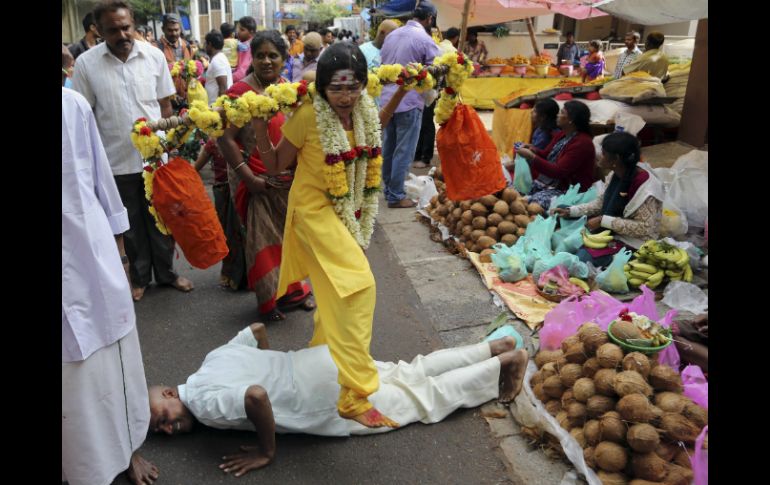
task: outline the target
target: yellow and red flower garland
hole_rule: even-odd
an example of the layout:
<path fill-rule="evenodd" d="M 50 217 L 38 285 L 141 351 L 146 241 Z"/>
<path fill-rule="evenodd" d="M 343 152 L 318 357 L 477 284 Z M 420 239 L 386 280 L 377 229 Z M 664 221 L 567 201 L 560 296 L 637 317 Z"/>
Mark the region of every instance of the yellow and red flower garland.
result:
<path fill-rule="evenodd" d="M 448 121 L 459 101 L 459 93 L 465 81 L 472 73 L 474 68 L 471 60 L 462 53 L 448 52 L 434 60 L 434 65 L 445 65 L 449 67 L 447 75 L 447 85 L 442 91 L 437 103 L 434 114 L 435 120 L 438 124 L 442 125 Z"/>

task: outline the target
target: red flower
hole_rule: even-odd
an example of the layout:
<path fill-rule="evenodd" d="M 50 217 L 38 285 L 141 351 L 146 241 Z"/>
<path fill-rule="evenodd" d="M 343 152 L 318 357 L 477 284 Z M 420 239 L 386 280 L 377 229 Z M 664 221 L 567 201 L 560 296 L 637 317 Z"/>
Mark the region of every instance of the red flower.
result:
<path fill-rule="evenodd" d="M 426 70 L 424 70 L 420 72 L 417 77 L 418 80 L 422 80 L 426 78 L 428 73 Z"/>
<path fill-rule="evenodd" d="M 146 126 L 143 126 L 140 130 L 140 134 L 142 135 L 149 136 L 153 133 L 152 132 L 150 128 Z"/>
<path fill-rule="evenodd" d="M 188 112 L 188 109 L 186 108 L 182 108 L 179 113 L 179 116 L 182 117 Z"/>
<path fill-rule="evenodd" d="M 369 156 L 370 158 L 374 158 L 380 155 L 381 151 L 381 148 L 379 147 L 375 147 L 370 149 L 369 150 Z"/>
<path fill-rule="evenodd" d="M 453 88 L 449 87 L 447 87 L 446 86 L 445 91 L 448 95 L 455 95 L 456 93 L 456 92 Z"/>
<path fill-rule="evenodd" d="M 458 55 L 457 61 L 459 64 L 463 64 L 465 63 L 465 59 L 463 54 L 461 53 L 459 54 Z"/>
<path fill-rule="evenodd" d="M 142 117 L 141 117 L 137 119 L 135 123 L 142 122 L 146 122 L 147 120 L 146 118 Z"/>
<path fill-rule="evenodd" d="M 307 94 L 307 81 L 303 79 L 300 83 L 299 87 L 297 89 L 298 96 L 303 96 Z"/>
<path fill-rule="evenodd" d="M 144 167 L 143 170 L 148 172 L 151 173 L 154 171 L 152 167 L 149 165 L 148 165 Z"/>
<path fill-rule="evenodd" d="M 228 93 L 228 97 L 231 99 L 238 99 L 240 96 L 238 94 L 232 93 Z"/>
<path fill-rule="evenodd" d="M 361 215 L 361 209 L 360 209 L 356 211 L 355 214 L 356 219 L 360 219 Z"/>
<path fill-rule="evenodd" d="M 396 84 L 400 86 L 402 86 L 404 84 L 404 80 L 402 78 L 398 78 L 396 81 Z"/>
<path fill-rule="evenodd" d="M 349 150 L 351 151 L 344 152 L 340 155 L 342 155 L 342 159 L 346 161 L 351 161 L 355 159 L 356 157 L 356 151 L 354 150 Z"/>
<path fill-rule="evenodd" d="M 359 147 L 355 147 L 356 157 L 359 158 L 361 157 L 364 152 L 365 148 L 363 147 L 357 146 Z"/>
<path fill-rule="evenodd" d="M 339 155 L 327 155 L 325 159 L 325 162 L 329 165 L 333 165 L 342 159 Z"/>

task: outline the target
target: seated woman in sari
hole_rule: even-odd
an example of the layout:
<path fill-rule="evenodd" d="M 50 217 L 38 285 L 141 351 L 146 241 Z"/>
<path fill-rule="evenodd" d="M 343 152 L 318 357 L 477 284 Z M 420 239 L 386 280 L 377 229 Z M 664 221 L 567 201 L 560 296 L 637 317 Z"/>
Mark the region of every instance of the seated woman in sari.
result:
<path fill-rule="evenodd" d="M 554 137 L 561 131 L 557 126 L 557 117 L 560 109 L 557 102 L 551 98 L 547 98 L 537 102 L 534 106 L 531 112 L 531 120 L 534 131 L 531 138 L 531 145 L 541 150 L 546 148 Z M 514 177 L 514 163 L 512 160 L 506 164 L 506 168 L 510 173 L 511 184 Z"/>
<path fill-rule="evenodd" d="M 625 246 L 636 250 L 649 239 L 657 239 L 662 212 L 662 203 L 664 194 L 662 182 L 654 175 L 650 166 L 640 162 L 640 146 L 636 137 L 628 133 L 619 132 L 608 135 L 602 143 L 602 154 L 600 166 L 613 170 L 607 176 L 605 189 L 601 190 L 597 198 L 589 203 L 567 208 L 556 208 L 551 211 L 559 216 L 576 218 L 585 215 L 589 218 L 586 224 L 587 230 L 610 229 L 615 237 L 608 247 L 603 249 L 593 249 L 582 247 L 576 254 L 582 261 L 589 262 L 598 267 L 605 267 L 609 265 L 614 254 L 618 252 Z"/>
<path fill-rule="evenodd" d="M 545 210 L 549 209 L 551 199 L 566 192 L 570 185 L 579 183 L 581 192 L 585 191 L 594 183 L 595 151 L 590 131 L 590 110 L 585 104 L 578 101 L 568 101 L 559 112 L 556 125 L 563 131 L 553 137 L 549 145 L 543 151 L 531 144 L 525 145 L 515 152 L 529 162 L 534 181 L 528 200 L 540 204 Z"/>

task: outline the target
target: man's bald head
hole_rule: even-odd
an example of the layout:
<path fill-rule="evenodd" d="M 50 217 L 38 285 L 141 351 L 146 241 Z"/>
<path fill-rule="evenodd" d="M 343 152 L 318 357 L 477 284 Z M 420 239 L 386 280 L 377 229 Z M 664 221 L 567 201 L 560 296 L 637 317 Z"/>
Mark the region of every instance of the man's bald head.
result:
<path fill-rule="evenodd" d="M 392 20 L 384 20 L 379 26 L 377 31 L 377 35 L 373 43 L 374 43 L 376 47 L 381 48 L 388 34 L 399 27 L 397 23 Z"/>

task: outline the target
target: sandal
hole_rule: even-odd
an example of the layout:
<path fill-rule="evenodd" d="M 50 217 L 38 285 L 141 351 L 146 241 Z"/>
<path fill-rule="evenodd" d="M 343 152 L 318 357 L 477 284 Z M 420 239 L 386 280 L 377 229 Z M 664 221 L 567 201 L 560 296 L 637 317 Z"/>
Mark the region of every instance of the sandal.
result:
<path fill-rule="evenodd" d="M 317 306 L 312 298 L 312 291 L 307 296 L 302 299 L 297 301 L 293 301 L 286 303 L 278 302 L 278 308 L 282 311 L 292 310 L 298 308 L 300 308 L 306 311 L 310 311 L 315 310 Z"/>

